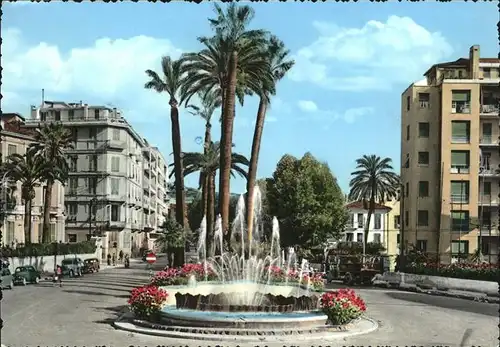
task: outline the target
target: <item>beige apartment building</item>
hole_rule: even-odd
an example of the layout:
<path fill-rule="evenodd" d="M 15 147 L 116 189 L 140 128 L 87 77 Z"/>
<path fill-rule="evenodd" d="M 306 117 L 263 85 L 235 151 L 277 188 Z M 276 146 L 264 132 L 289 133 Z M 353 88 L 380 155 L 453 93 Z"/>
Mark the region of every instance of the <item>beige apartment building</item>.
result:
<path fill-rule="evenodd" d="M 401 201 L 402 245 L 406 250 L 415 248 L 432 253 L 439 251 L 442 263 L 452 262 L 481 250 L 485 260 L 495 262 L 498 258 L 499 195 L 500 191 L 499 116 L 498 102 L 500 97 L 499 82 L 500 59 L 480 58 L 480 46 L 471 46 L 468 57 L 434 65 L 424 74 L 426 78 L 409 86 L 402 94 L 401 174 L 404 196 Z"/>
<path fill-rule="evenodd" d="M 2 205 L 6 208 L 3 222 L 2 239 L 2 246 L 16 247 L 17 245 L 25 243 L 24 230 L 24 219 L 25 215 L 24 206 L 21 196 L 21 186 L 20 181 L 13 185 L 9 184 L 6 179 L 2 179 L 1 186 L 2 201 L 6 200 L 10 203 Z M 32 130 L 23 128 L 24 118 L 18 114 L 14 113 L 4 113 L 1 117 L 1 123 L 2 127 L 0 132 L 1 140 L 1 144 L 0 148 L 3 162 L 10 155 L 15 153 L 24 154 L 29 146 L 34 142 L 34 134 Z M 58 181 L 53 185 L 52 199 L 50 210 L 50 221 L 51 241 L 57 241 L 66 242 L 65 235 L 64 196 L 64 188 Z M 45 191 L 45 187 L 43 184 L 35 189 L 35 197 L 32 203 L 32 207 L 31 216 L 32 220 L 31 241 L 35 243 L 41 242 L 43 217 L 43 204 Z"/>

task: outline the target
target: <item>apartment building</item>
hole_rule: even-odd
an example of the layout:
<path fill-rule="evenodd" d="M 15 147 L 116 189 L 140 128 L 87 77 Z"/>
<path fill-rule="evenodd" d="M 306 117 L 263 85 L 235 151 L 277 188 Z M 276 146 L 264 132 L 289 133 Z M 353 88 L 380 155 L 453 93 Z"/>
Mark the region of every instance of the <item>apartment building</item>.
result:
<path fill-rule="evenodd" d="M 498 253 L 498 212 L 500 200 L 499 107 L 500 59 L 480 58 L 480 46 L 471 46 L 468 58 L 461 58 L 451 62 L 436 64 L 428 69 L 423 80 L 412 84 L 402 93 L 401 126 L 401 161 L 403 165 L 401 175 L 404 195 L 402 199 L 403 246 L 406 250 L 414 247 L 430 253 L 439 252 L 443 263 L 455 261 L 480 249 L 486 260 L 496 261 Z"/>
<path fill-rule="evenodd" d="M 390 266 L 391 272 L 395 266 L 396 257 L 399 253 L 400 235 L 400 203 L 398 198 L 393 198 L 386 201 L 384 205 L 389 208 L 386 218 L 386 228 L 384 238 L 384 246 L 386 250 L 387 255 L 389 256 Z"/>
<path fill-rule="evenodd" d="M 25 216 L 24 203 L 21 196 L 21 182 L 16 182 L 15 184 L 9 183 L 6 177 L 2 177 L 1 187 L 0 191 L 2 198 L 4 213 L 3 217 L 2 244 L 4 246 L 16 247 L 17 245 L 25 243 L 24 226 L 24 220 Z M 25 120 L 21 115 L 14 113 L 3 113 L 1 116 L 1 129 L 0 134 L 1 140 L 0 153 L 4 162 L 9 155 L 17 153 L 24 155 L 29 146 L 35 142 L 33 130 L 23 128 L 22 125 Z M 64 187 L 57 181 L 53 187 L 51 204 L 50 209 L 50 235 L 51 241 L 65 242 L 64 201 Z M 35 188 L 35 197 L 32 202 L 31 217 L 31 242 L 35 243 L 41 242 L 42 232 L 44 199 L 46 188 L 43 182 L 39 186 Z"/>
<path fill-rule="evenodd" d="M 150 162 L 159 163 L 157 154 L 150 157 L 149 145 L 132 127 L 117 109 L 103 106 L 91 106 L 87 104 L 44 101 L 40 107 L 31 106 L 31 119 L 26 121 L 26 127 L 37 127 L 46 122 L 60 122 L 71 131 L 73 139 L 73 148 L 67 151 L 70 173 L 65 193 L 66 201 L 66 233 L 68 242 L 77 242 L 96 237 L 102 244 L 102 258 L 120 251 L 129 254 L 141 247 L 149 247 L 148 234 L 158 228 L 158 223 L 153 222 L 150 211 L 156 199 L 150 198 L 157 195 L 158 185 L 152 185 L 149 178 L 159 172 L 158 167 Z M 153 206 L 163 214 L 167 213 L 165 205 Z"/>
<path fill-rule="evenodd" d="M 344 241 L 350 242 L 354 241 L 359 242 L 363 241 L 365 225 L 366 225 L 368 214 L 368 210 L 360 200 L 355 202 L 351 202 L 346 205 L 350 218 L 347 224 L 345 234 Z M 384 244 L 387 232 L 389 226 L 387 216 L 391 208 L 380 204 L 376 204 L 374 213 L 371 217 L 368 234 L 367 242 L 372 242 Z"/>

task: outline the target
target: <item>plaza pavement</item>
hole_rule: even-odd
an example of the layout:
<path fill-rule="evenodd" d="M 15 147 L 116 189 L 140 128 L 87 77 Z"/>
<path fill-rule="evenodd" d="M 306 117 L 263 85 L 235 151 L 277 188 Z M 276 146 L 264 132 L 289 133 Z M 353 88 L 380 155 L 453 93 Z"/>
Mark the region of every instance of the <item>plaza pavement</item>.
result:
<path fill-rule="evenodd" d="M 86 275 L 82 278 L 68 279 L 64 282 L 62 288 L 56 287 L 50 282 L 43 282 L 38 285 L 29 285 L 25 287 L 15 287 L 13 291 L 5 290 L 1 305 L 4 327 L 1 332 L 1 342 L 6 346 L 69 346 L 89 346 L 93 345 L 118 346 L 216 346 L 217 341 L 198 341 L 176 340 L 130 333 L 114 329 L 110 324 L 126 310 L 126 303 L 130 289 L 148 282 L 149 272 L 143 263 L 133 262 L 130 269 L 124 269 L 123 266 L 107 269 L 96 274 Z M 471 329 L 471 336 L 465 346 L 496 346 L 498 342 L 498 305 L 429 295 L 376 288 L 356 289 L 366 301 L 368 308 L 367 315 L 378 321 L 380 327 L 376 332 L 347 339 L 343 341 L 338 340 L 315 342 L 301 345 L 346 346 L 397 346 L 414 345 L 426 347 L 437 346 L 458 347 L 463 334 L 467 329 Z M 159 270 L 163 266 L 161 257 L 155 268 Z M 235 346 L 239 343 L 224 343 L 219 344 L 224 346 Z M 266 342 L 262 344 L 271 347 L 275 344 Z M 275 346 L 284 346 L 283 341 Z"/>

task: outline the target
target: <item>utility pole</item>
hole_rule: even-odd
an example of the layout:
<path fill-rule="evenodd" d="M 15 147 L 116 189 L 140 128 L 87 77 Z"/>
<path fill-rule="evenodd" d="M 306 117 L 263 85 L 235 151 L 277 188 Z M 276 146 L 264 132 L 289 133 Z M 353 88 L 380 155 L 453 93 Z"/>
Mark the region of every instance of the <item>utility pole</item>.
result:
<path fill-rule="evenodd" d="M 398 264 L 400 271 L 403 270 L 403 266 L 401 266 L 405 263 L 404 259 L 405 255 L 404 253 L 405 249 L 404 245 L 405 239 L 404 240 L 405 219 L 404 215 L 405 211 L 404 209 L 405 201 L 405 187 L 403 183 L 401 183 L 400 186 L 401 195 L 400 198 L 400 251 L 400 255 L 399 260 L 400 258 L 400 264 Z"/>

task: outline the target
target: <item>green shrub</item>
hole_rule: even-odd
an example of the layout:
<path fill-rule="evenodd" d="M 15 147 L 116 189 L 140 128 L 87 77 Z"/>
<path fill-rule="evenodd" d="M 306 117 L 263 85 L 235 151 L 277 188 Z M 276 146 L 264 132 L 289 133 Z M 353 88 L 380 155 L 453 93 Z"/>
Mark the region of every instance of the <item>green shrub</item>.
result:
<path fill-rule="evenodd" d="M 406 266 L 404 272 L 422 275 L 440 276 L 445 277 L 465 279 L 487 281 L 496 282 L 500 276 L 500 271 L 497 265 L 493 264 L 485 264 L 457 263 L 449 265 L 427 263 L 421 264 L 415 263 Z"/>
<path fill-rule="evenodd" d="M 53 255 L 86 254 L 95 253 L 97 247 L 94 240 L 86 241 L 75 243 L 34 243 L 26 245 L 22 247 L 18 247 L 14 249 L 9 247 L 2 247 L 1 250 L 2 256 L 7 257 L 32 257 Z"/>

